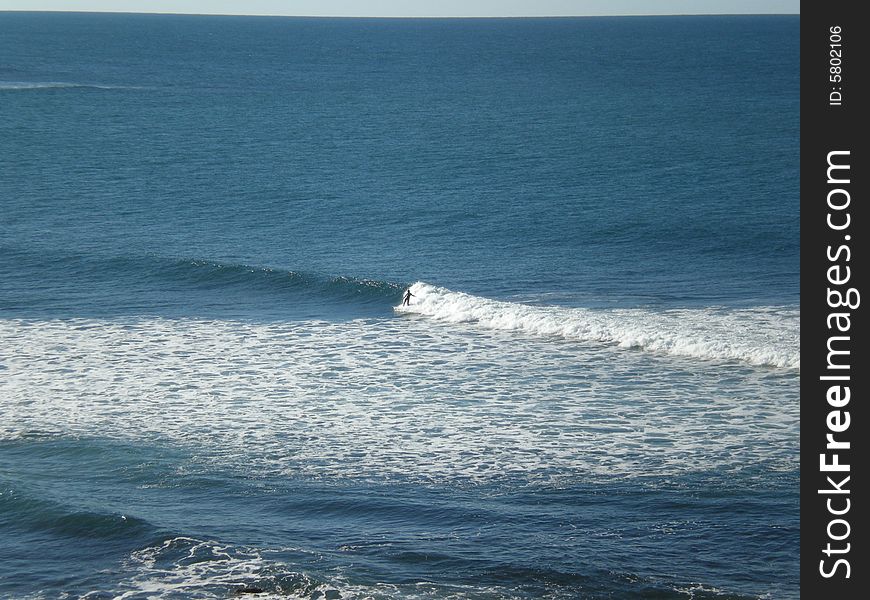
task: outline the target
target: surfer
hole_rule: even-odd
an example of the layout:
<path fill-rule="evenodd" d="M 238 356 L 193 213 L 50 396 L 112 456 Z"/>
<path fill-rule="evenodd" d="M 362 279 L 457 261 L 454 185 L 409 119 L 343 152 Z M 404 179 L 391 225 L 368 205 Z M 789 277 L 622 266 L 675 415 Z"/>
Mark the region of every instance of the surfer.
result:
<path fill-rule="evenodd" d="M 410 303 L 410 298 L 414 296 L 411 292 L 409 287 L 409 289 L 407 289 L 403 297 L 402 307 L 403 306 L 408 306 Z"/>

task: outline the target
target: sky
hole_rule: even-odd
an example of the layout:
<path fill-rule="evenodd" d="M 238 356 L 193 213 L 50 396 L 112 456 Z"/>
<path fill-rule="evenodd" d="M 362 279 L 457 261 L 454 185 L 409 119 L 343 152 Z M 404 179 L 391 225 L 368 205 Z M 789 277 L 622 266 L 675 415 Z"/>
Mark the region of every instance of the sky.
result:
<path fill-rule="evenodd" d="M 447 17 L 492 16 L 500 17 L 517 16 L 576 16 L 611 15 L 685 14 L 800 14 L 800 0 L 0 0 L 0 10 L 29 10 L 222 14 L 315 16 L 378 16 Z"/>

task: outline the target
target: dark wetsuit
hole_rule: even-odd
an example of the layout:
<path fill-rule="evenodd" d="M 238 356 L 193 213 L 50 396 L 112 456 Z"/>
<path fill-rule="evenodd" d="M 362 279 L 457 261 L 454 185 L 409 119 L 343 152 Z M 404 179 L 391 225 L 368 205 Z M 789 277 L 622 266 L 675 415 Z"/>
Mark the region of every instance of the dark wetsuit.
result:
<path fill-rule="evenodd" d="M 410 298 L 415 295 L 413 295 L 410 291 L 410 289 L 405 292 L 403 299 L 403 301 L 402 306 L 406 306 L 410 304 Z"/>

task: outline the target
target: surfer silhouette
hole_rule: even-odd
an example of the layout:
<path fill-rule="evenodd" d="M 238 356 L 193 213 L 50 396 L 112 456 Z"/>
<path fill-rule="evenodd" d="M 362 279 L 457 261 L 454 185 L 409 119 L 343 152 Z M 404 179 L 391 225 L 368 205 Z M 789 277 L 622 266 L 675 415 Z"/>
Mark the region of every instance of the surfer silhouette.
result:
<path fill-rule="evenodd" d="M 405 293 L 403 297 L 402 307 L 403 306 L 408 306 L 410 303 L 410 298 L 414 296 L 411 292 L 409 288 Z"/>

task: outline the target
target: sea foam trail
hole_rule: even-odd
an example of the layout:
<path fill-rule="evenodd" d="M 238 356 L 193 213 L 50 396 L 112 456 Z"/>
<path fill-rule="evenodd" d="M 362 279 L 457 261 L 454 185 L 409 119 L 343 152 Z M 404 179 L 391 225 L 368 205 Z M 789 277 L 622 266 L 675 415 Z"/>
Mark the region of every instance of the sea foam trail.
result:
<path fill-rule="evenodd" d="M 397 312 L 420 314 L 450 323 L 476 323 L 487 328 L 518 331 L 545 336 L 555 336 L 584 341 L 613 342 L 624 348 L 636 348 L 679 356 L 721 360 L 738 360 L 751 364 L 800 369 L 799 310 L 776 307 L 741 309 L 710 308 L 661 310 L 633 309 L 615 309 L 605 310 L 528 305 L 488 299 L 435 286 L 418 281 L 411 288 L 413 296 L 411 305 L 395 307 Z"/>
<path fill-rule="evenodd" d="M 0 91 L 48 90 L 69 89 L 94 89 L 103 90 L 126 89 L 143 89 L 138 87 L 94 84 L 54 81 L 35 82 L 29 81 L 0 81 Z"/>

